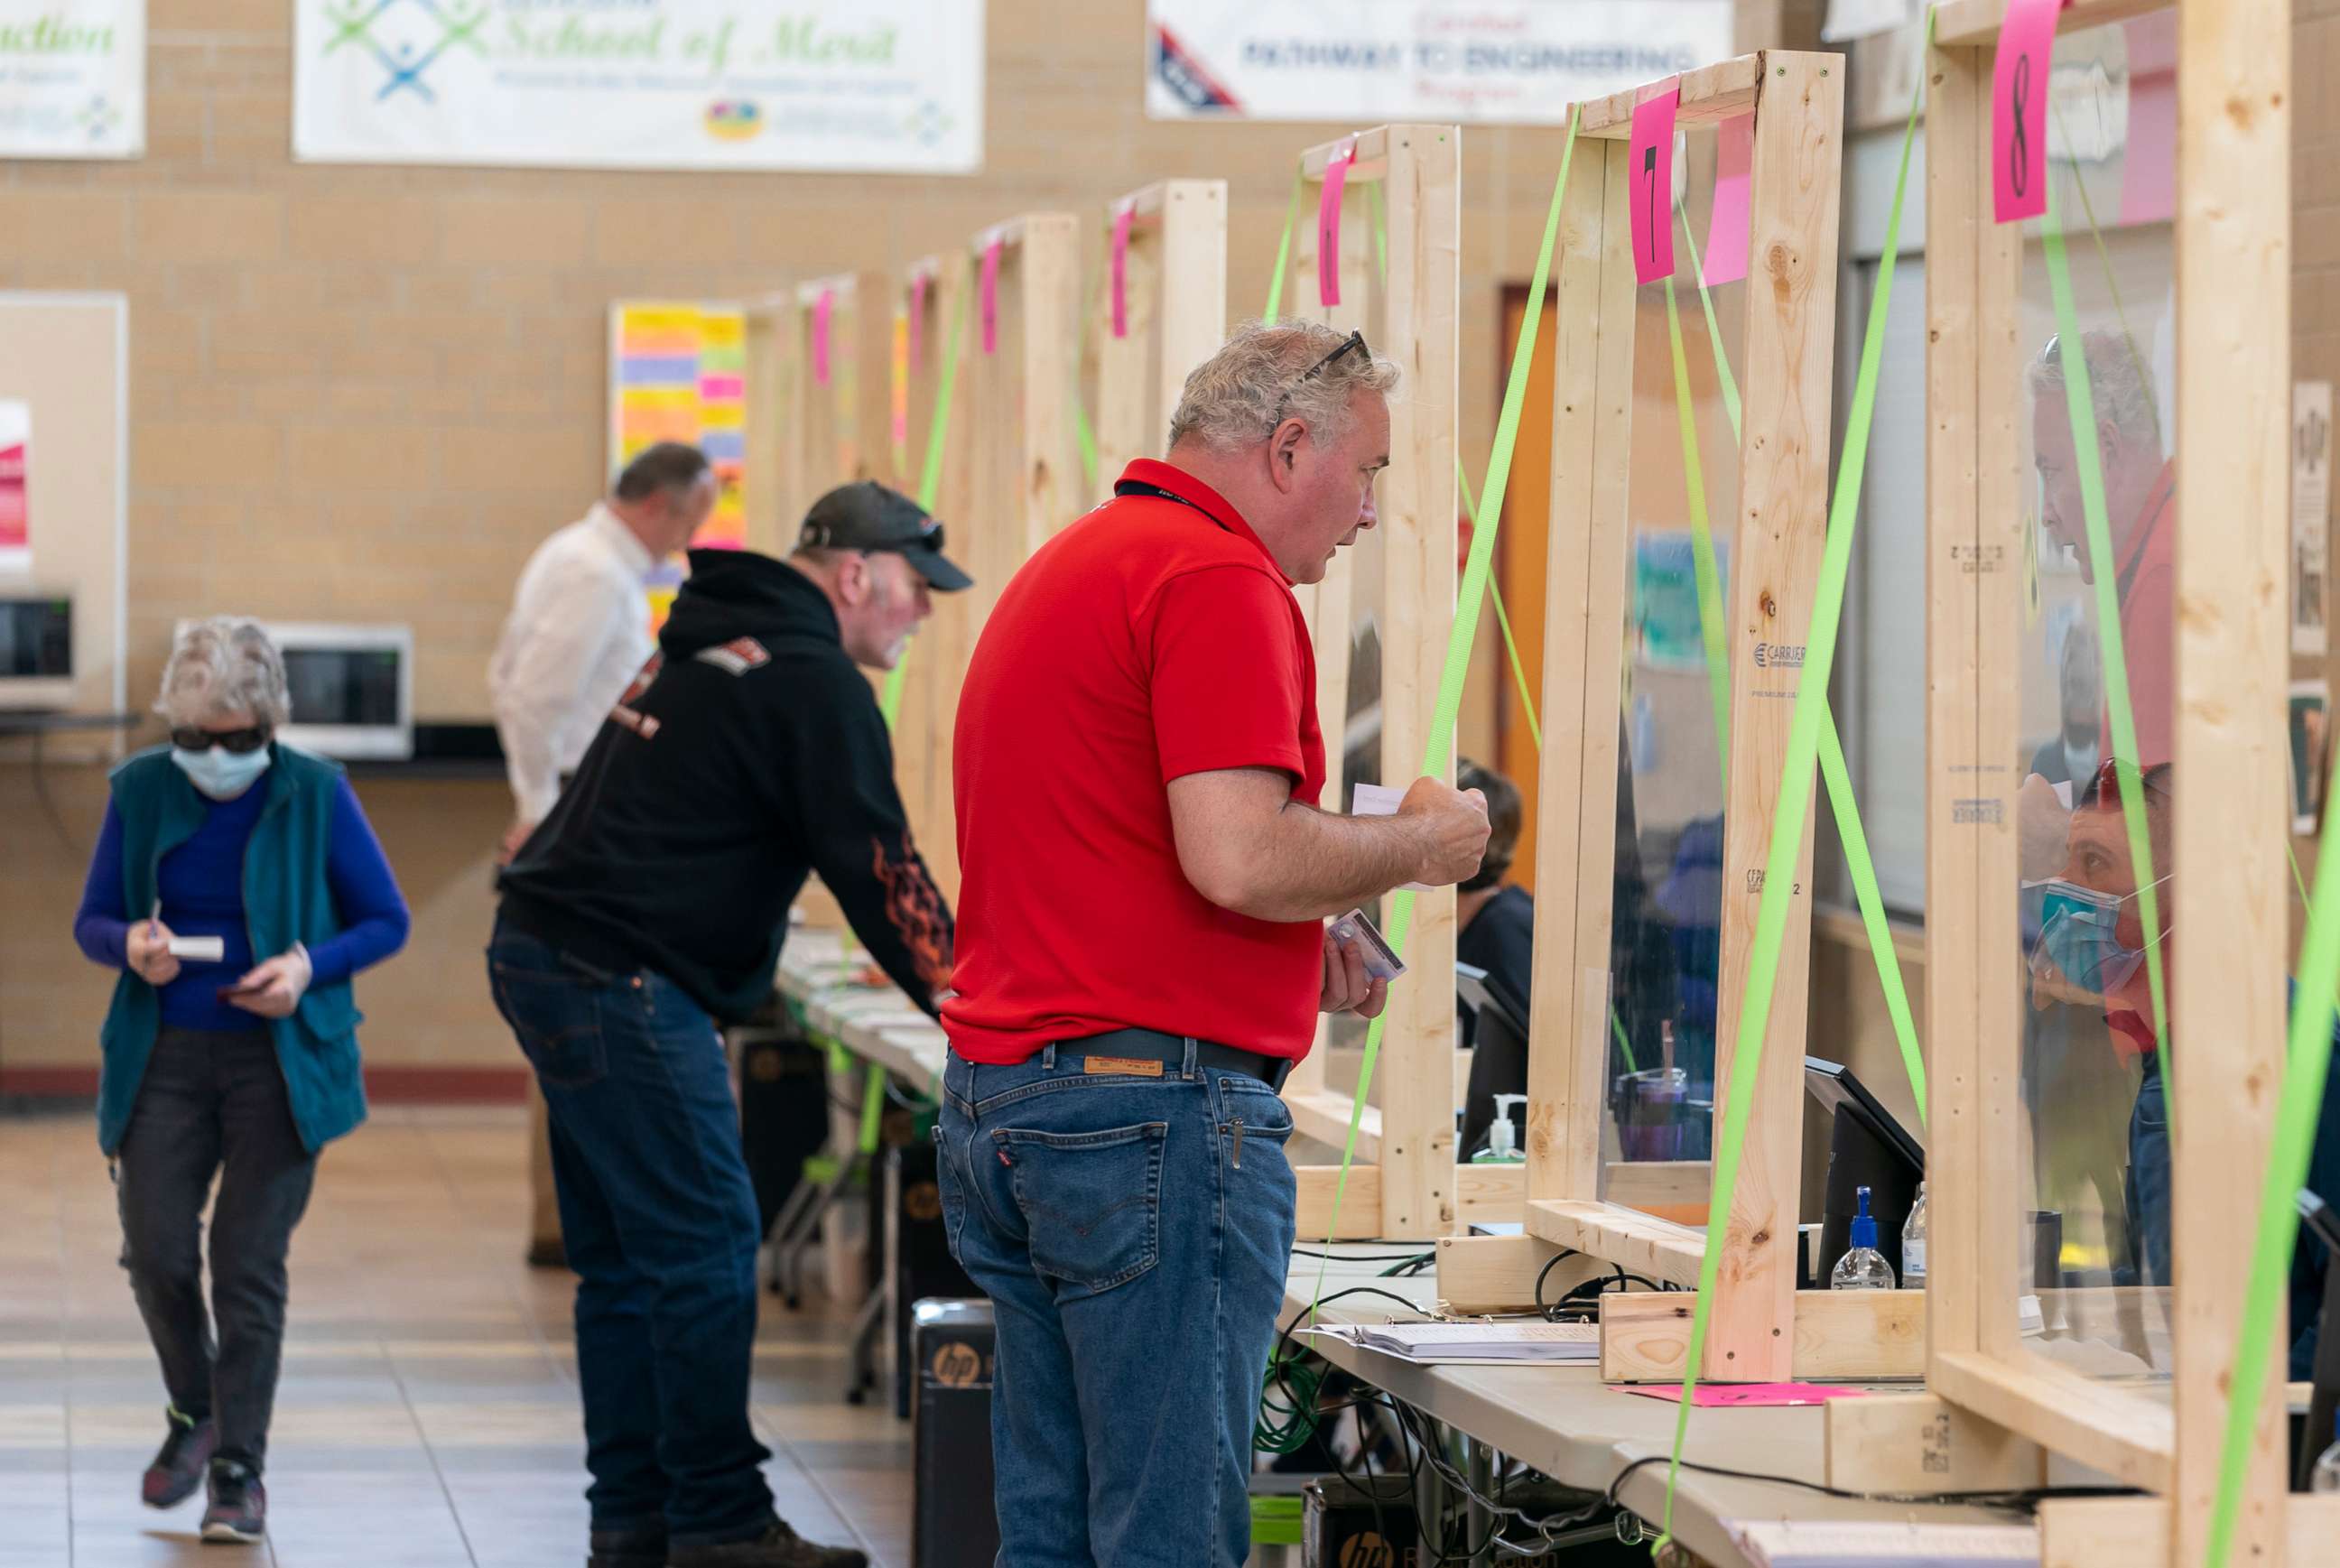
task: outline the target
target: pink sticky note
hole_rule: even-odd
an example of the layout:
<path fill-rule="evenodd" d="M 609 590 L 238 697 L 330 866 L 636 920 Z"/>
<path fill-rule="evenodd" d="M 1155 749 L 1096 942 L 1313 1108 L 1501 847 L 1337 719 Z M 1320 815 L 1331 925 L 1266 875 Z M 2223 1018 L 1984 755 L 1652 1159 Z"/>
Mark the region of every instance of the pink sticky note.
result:
<path fill-rule="evenodd" d="M 831 378 L 830 357 L 831 325 L 834 305 L 834 291 L 824 289 L 814 303 L 811 325 L 811 353 L 816 382 L 822 386 L 828 385 Z"/>
<path fill-rule="evenodd" d="M 2125 23 L 2128 78 L 2128 114 L 2119 222 L 2125 226 L 2168 220 L 2175 213 L 2175 140 L 2176 112 L 2176 12 L 2163 11 Z"/>
<path fill-rule="evenodd" d="M 1676 79 L 1635 104 L 1629 144 L 1629 204 L 1637 283 L 1647 283 L 1672 277 L 1675 267 L 1672 229 L 1672 160 L 1679 84 Z"/>
<path fill-rule="evenodd" d="M 925 303 L 929 277 L 922 271 L 914 275 L 911 282 L 908 313 L 907 357 L 913 366 L 920 362 Z"/>
<path fill-rule="evenodd" d="M 1134 203 L 1124 202 L 1115 213 L 1110 253 L 1110 285 L 1111 331 L 1115 339 L 1127 337 L 1126 283 L 1126 263 L 1131 228 L 1134 216 Z"/>
<path fill-rule="evenodd" d="M 1317 268 L 1320 304 L 1327 308 L 1341 304 L 1340 280 L 1340 236 L 1343 198 L 1347 173 L 1353 161 L 1356 138 L 1353 134 L 1337 144 L 1324 169 L 1320 194 Z"/>
<path fill-rule="evenodd" d="M 1693 1406 L 1702 1408 L 1736 1407 L 1780 1407 L 1819 1404 L 1834 1399 L 1866 1397 L 1865 1389 L 1791 1382 L 1770 1384 L 1700 1384 L 1691 1397 Z M 1635 1385 L 1627 1392 L 1668 1402 L 1679 1403 L 1682 1394 L 1681 1385 Z"/>
<path fill-rule="evenodd" d="M 1750 114 L 1725 122 L 1719 128 L 1717 141 L 1717 176 L 1703 265 L 1703 281 L 1710 289 L 1745 278 L 1750 237 L 1750 203 L 1753 118 Z"/>
<path fill-rule="evenodd" d="M 998 276 L 1004 241 L 996 235 L 987 244 L 981 262 L 979 287 L 979 308 L 982 352 L 987 356 L 996 352 L 997 342 L 997 305 Z"/>
<path fill-rule="evenodd" d="M 2064 0 L 2008 0 L 1995 62 L 1992 95 L 1994 220 L 2001 224 L 2045 213 L 2047 196 L 2047 98 L 2057 20 Z"/>

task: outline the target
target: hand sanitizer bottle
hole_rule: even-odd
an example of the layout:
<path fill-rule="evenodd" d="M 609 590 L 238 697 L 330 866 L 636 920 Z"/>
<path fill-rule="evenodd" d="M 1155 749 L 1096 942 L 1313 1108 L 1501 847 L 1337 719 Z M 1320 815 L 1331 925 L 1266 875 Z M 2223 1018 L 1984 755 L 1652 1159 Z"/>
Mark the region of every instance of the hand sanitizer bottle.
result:
<path fill-rule="evenodd" d="M 1857 1189 L 1858 1212 L 1851 1224 L 1851 1247 L 1836 1265 L 1831 1276 L 1831 1290 L 1892 1290 L 1895 1286 L 1894 1272 L 1877 1247 L 1877 1223 L 1870 1212 L 1871 1188 L 1862 1186 Z"/>
<path fill-rule="evenodd" d="M 1927 1236 L 1928 1216 L 1926 1184 L 1921 1180 L 1902 1234 L 1902 1288 L 1914 1290 L 1925 1288 L 1927 1274 Z"/>
<path fill-rule="evenodd" d="M 1519 1146 L 1516 1123 L 1513 1119 L 1513 1107 L 1523 1104 L 1528 1097 L 1519 1094 L 1498 1094 L 1492 1097 L 1496 1114 L 1488 1129 L 1488 1147 L 1472 1157 L 1472 1163 L 1501 1164 L 1521 1163 L 1524 1160 Z"/>

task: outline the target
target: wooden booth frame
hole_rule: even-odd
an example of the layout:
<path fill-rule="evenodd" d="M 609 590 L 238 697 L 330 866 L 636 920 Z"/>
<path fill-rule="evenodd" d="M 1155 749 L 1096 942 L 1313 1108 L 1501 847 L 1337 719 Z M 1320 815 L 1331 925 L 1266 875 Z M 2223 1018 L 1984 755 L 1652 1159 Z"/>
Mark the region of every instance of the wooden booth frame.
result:
<path fill-rule="evenodd" d="M 1524 1304 L 1547 1265 L 1568 1250 L 1692 1290 L 1709 1242 L 1700 1222 L 1712 1177 L 1709 1163 L 1609 1163 L 1603 1152 L 1618 747 L 1614 705 L 1623 670 L 1617 607 L 1629 590 L 1631 432 L 1638 303 L 1630 218 L 1629 133 L 1641 88 L 1586 104 L 1562 224 L 1543 704 L 1546 762 L 1539 809 L 1538 882 L 1523 1236 L 1453 1241 L 1441 1246 L 1441 1295 L 1460 1309 Z M 1796 677 L 1757 650 L 1804 645 L 1826 536 L 1844 83 L 1839 55 L 1769 50 L 1681 74 L 1677 124 L 1700 126 L 1754 114 L 1739 487 L 1727 619 L 1730 680 L 1715 1098 L 1720 1107 L 1740 1047 L 1740 1018 L 1774 814 L 1813 809 L 1812 783 L 1780 799 Z M 1923 1320 L 1917 1292 L 1872 1296 L 1853 1305 L 1796 1290 L 1810 901 L 1810 833 L 1801 850 L 1756 1093 L 1711 1307 L 1702 1379 L 1772 1382 L 1798 1375 L 1917 1375 Z M 1681 1378 L 1687 1352 L 1692 1298 L 1657 1293 L 1603 1298 L 1604 1371 L 1613 1378 Z"/>
<path fill-rule="evenodd" d="M 1960 0 L 1938 11 L 1928 102 L 1929 729 L 1927 1038 L 1932 1054 L 1927 1386 L 1872 1452 L 1915 1451 L 1917 1428 L 1951 1434 L 2036 1483 L 2044 1451 L 2158 1495 L 2106 1501 L 2051 1500 L 2041 1508 L 2042 1563 L 2072 1565 L 2205 1561 L 2260 1194 L 2285 1062 L 2287 647 L 2283 613 L 2287 565 L 2291 25 L 2288 0 L 2187 0 L 2179 6 L 2175 252 L 2178 516 L 2176 555 L 2174 876 L 2187 898 L 2186 938 L 2173 945 L 2168 987 L 2173 1037 L 2187 1042 L 2174 1072 L 2174 1369 L 2167 1397 L 2087 1378 L 2025 1347 L 2015 1317 L 2018 1264 L 2003 1217 L 2017 1211 L 2016 1131 L 2020 1120 L 2017 789 L 2024 486 L 2015 386 L 2027 353 L 2018 338 L 2024 229 L 1993 222 L 1991 93 L 2002 7 L 1991 0 Z M 2232 1562 L 2323 1561 L 2340 1529 L 2340 1499 L 2286 1494 L 2283 1375 L 2276 1354 L 2256 1416 Z M 2132 0 L 2070 0 L 2058 30 L 2073 32 L 2165 8 Z M 1831 1418 L 1831 1474 L 1853 1475 L 1862 1444 L 1839 1440 Z"/>
<path fill-rule="evenodd" d="M 1134 458 L 1160 458 L 1165 451 L 1169 421 L 1180 400 L 1185 375 L 1221 347 L 1226 330 L 1227 185 L 1225 181 L 1176 179 L 1152 184 L 1106 204 L 1107 236 L 1125 210 L 1130 214 L 1124 272 L 1124 332 L 1115 332 L 1108 238 L 1106 286 L 1099 291 L 1089 332 L 1097 357 L 1096 501 L 1110 500 L 1114 483 Z"/>
<path fill-rule="evenodd" d="M 1321 310 L 1303 292 L 1291 313 L 1363 331 L 1373 352 L 1403 364 L 1406 375 L 1390 406 L 1390 463 L 1376 495 L 1383 566 L 1380 629 L 1383 775 L 1388 784 L 1412 780 L 1428 742 L 1454 608 L 1458 506 L 1453 471 L 1461 388 L 1462 127 L 1452 125 L 1383 124 L 1301 154 L 1304 277 L 1315 278 L 1314 200 L 1329 165 L 1349 152 L 1340 256 L 1341 305 Z M 1365 1107 L 1339 1217 L 1342 1237 L 1445 1236 L 1492 1204 L 1505 1219 L 1517 1217 L 1518 1177 L 1505 1167 L 1454 1164 L 1454 987 L 1430 979 L 1454 972 L 1454 888 L 1417 894 L 1406 939 L 1405 964 L 1423 978 L 1393 988 L 1376 1073 L 1383 1105 Z M 1324 581 L 1297 590 L 1316 648 L 1317 716 L 1325 731 L 1325 803 L 1334 810 L 1347 806 L 1340 760 L 1348 705 L 1351 562 L 1337 555 Z M 1322 1049 L 1311 1052 L 1284 1087 L 1295 1127 L 1335 1149 L 1347 1146 L 1352 1097 L 1325 1088 Z M 1299 1228 L 1303 1236 L 1330 1233 L 1339 1166 L 1299 1166 Z M 1380 248 L 1362 220 L 1373 186 L 1386 210 L 1387 266 L 1377 279 L 1365 269 Z M 1378 332 L 1368 330 L 1369 301 L 1382 303 Z M 1453 779 L 1452 753 L 1439 761 L 1440 777 Z"/>

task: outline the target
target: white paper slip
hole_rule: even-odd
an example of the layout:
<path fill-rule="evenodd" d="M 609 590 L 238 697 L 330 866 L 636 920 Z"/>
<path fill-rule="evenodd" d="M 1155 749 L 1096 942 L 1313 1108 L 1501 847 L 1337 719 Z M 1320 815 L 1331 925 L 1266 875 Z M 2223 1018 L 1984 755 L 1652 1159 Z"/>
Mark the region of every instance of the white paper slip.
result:
<path fill-rule="evenodd" d="M 168 939 L 167 949 L 172 956 L 190 962 L 218 963 L 224 960 L 224 939 L 220 936 L 199 937 L 174 937 Z"/>
<path fill-rule="evenodd" d="M 1358 817 L 1395 816 L 1403 799 L 1404 791 L 1381 785 L 1360 782 L 1353 785 L 1352 814 Z M 1426 885 L 1416 883 L 1403 884 L 1405 889 L 1422 892 L 1433 890 Z"/>
<path fill-rule="evenodd" d="M 1597 1324 L 1491 1323 L 1365 1324 L 1320 1326 L 1307 1332 L 1416 1363 L 1588 1364 L 1598 1362 L 1601 1348 Z"/>
<path fill-rule="evenodd" d="M 1757 1568 L 1853 1568 L 1857 1565 L 1889 1564 L 1896 1568 L 2007 1568 L 2010 1564 L 2038 1564 L 2041 1557 L 2036 1526 L 1833 1521 L 1729 1522 L 1727 1531 Z"/>

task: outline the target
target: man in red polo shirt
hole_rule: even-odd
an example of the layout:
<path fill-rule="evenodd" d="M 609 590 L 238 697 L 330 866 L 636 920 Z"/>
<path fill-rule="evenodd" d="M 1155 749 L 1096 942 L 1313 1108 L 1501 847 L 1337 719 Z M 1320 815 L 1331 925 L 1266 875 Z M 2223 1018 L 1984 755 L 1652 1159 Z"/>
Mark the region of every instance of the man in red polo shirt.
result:
<path fill-rule="evenodd" d="M 1312 1041 L 1319 1011 L 1380 1012 L 1386 987 L 1326 937 L 1325 919 L 1409 881 L 1451 884 L 1475 872 L 1489 832 L 1483 799 L 1430 778 L 1415 781 L 1395 817 L 1352 819 L 1317 809 L 1325 770 L 1310 642 L 1291 584 L 1320 581 L 1334 551 L 1374 522 L 1373 483 L 1389 460 L 1388 395 L 1398 368 L 1326 327 L 1245 327 L 1187 379 L 1165 461 L 1133 461 L 1107 502 L 1038 551 L 1003 591 L 967 670 L 957 723 L 954 777 L 963 877 L 940 1145 L 946 1220 L 957 1256 L 996 1302 L 995 1472 L 1004 1568 L 1237 1565 L 1248 1549 L 1250 1439 L 1294 1239 L 1294 1176 L 1283 1151 L 1293 1124 L 1275 1089 Z"/>
<path fill-rule="evenodd" d="M 2067 402 L 2066 357 L 2061 339 L 2051 339 L 2026 372 L 2032 399 L 2034 461 L 2042 490 L 2043 522 L 2055 543 L 2072 552 L 2085 581 L 2093 584 L 2100 569 L 2114 572 L 2126 676 L 2138 754 L 2127 759 L 2145 770 L 2173 761 L 2176 505 L 2174 460 L 2165 460 L 2150 379 L 2141 347 L 2119 328 L 2100 327 L 2080 335 L 2097 426 L 2097 449 L 2113 559 L 2108 567 L 2095 561 L 2087 538 L 2079 467 Z M 2023 877 L 2034 881 L 2052 875 L 2065 858 L 2068 813 L 2046 779 L 2035 774 L 2024 779 L 2019 803 Z M 2098 739 L 2101 758 L 2116 755 L 2108 710 Z"/>

